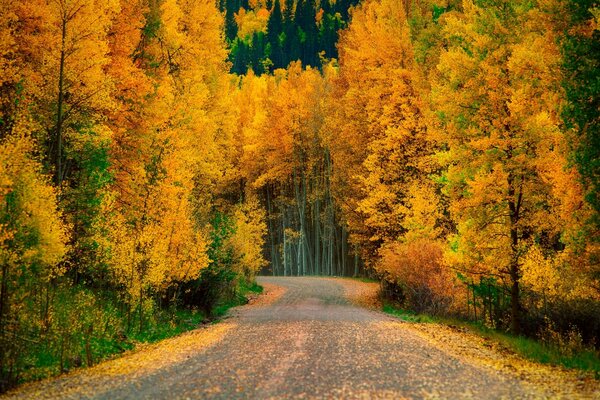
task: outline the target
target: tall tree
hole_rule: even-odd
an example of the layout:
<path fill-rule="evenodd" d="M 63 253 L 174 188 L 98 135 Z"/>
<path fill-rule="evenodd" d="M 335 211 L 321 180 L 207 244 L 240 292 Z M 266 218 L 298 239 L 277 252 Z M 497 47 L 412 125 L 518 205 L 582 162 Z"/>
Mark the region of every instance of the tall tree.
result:
<path fill-rule="evenodd" d="M 329 144 L 333 158 L 337 197 L 353 199 L 342 203 L 354 239 L 369 259 L 373 259 L 379 247 L 385 242 L 400 240 L 409 230 L 407 219 L 416 197 L 408 195 L 420 189 L 432 192 L 434 187 L 428 176 L 433 172 L 433 146 L 427 135 L 420 90 L 421 80 L 418 67 L 414 61 L 408 24 L 402 4 L 393 1 L 383 0 L 368 3 L 357 9 L 349 29 L 343 33 L 340 44 L 340 74 L 337 84 L 339 93 L 333 92 L 333 97 L 341 100 L 341 107 L 335 107 L 330 118 Z"/>
<path fill-rule="evenodd" d="M 54 37 L 52 25 L 48 23 L 50 16 L 44 2 L 22 2 L 0 1 L 0 205 L 0 364 L 0 392 L 8 389 L 23 368 L 28 355 L 27 349 L 39 334 L 50 327 L 52 310 L 49 290 L 50 282 L 65 272 L 61 264 L 68 249 L 68 228 L 58 207 L 57 191 L 52 186 L 48 175 L 44 171 L 38 156 L 40 152 L 34 134 L 40 127 L 32 114 L 35 107 L 35 97 L 40 94 L 38 85 L 43 79 L 39 69 L 44 63 L 44 45 Z"/>
<path fill-rule="evenodd" d="M 556 235 L 558 226 L 553 207 L 553 186 L 547 175 L 548 159 L 563 166 L 563 138 L 559 130 L 558 109 L 560 102 L 559 70 L 560 58 L 555 35 L 542 4 L 514 2 L 486 3 L 485 7 L 467 0 L 463 4 L 464 14 L 453 13 L 445 18 L 444 32 L 449 47 L 442 52 L 438 68 L 440 73 L 433 90 L 437 114 L 441 123 L 440 136 L 448 151 L 439 156 L 447 161 L 446 188 L 451 199 L 451 213 L 459 228 L 453 247 L 458 267 L 470 272 L 488 274 L 506 281 L 510 288 L 511 304 L 511 330 L 520 333 L 521 306 L 520 301 L 523 256 L 533 242 Z M 536 57 L 541 50 L 545 57 Z"/>
<path fill-rule="evenodd" d="M 280 0 L 275 0 L 267 25 L 267 39 L 270 45 L 271 56 L 271 60 L 273 63 L 274 68 L 280 68 L 284 67 L 284 61 L 283 59 L 281 35 L 283 31 L 283 16 L 281 8 Z"/>

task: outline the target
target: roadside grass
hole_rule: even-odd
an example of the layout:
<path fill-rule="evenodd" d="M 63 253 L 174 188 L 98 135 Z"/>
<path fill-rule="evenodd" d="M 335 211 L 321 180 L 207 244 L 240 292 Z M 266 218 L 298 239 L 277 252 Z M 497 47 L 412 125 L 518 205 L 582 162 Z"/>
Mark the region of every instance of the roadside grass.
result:
<path fill-rule="evenodd" d="M 204 314 L 196 310 L 182 309 L 178 309 L 170 313 L 161 313 L 156 316 L 156 321 L 141 332 L 134 332 L 128 336 L 132 341 L 142 343 L 154 343 L 180 334 L 187 331 L 195 329 L 206 320 Z"/>
<path fill-rule="evenodd" d="M 245 304 L 247 302 L 246 297 L 249 293 L 260 294 L 263 292 L 263 287 L 259 285 L 255 282 L 254 282 L 249 285 L 245 283 L 241 283 L 237 294 L 226 300 L 218 304 L 213 311 L 213 315 L 216 321 L 226 315 L 227 311 L 231 308 L 241 305 Z"/>
<path fill-rule="evenodd" d="M 461 327 L 472 333 L 493 341 L 515 353 L 527 359 L 535 362 L 584 371 L 591 372 L 596 379 L 600 379 L 600 358 L 598 353 L 589 349 L 566 349 L 553 345 L 549 345 L 538 340 L 521 336 L 517 336 L 495 330 L 478 323 L 457 319 L 433 316 L 424 314 L 418 314 L 410 310 L 398 308 L 388 303 L 384 303 L 383 311 L 401 320 L 411 323 L 437 323 L 453 327 Z"/>
<path fill-rule="evenodd" d="M 264 288 L 253 281 L 251 284 L 241 283 L 237 291 L 236 295 L 229 299 L 224 300 L 218 303 L 214 310 L 212 319 L 208 320 L 204 314 L 196 310 L 182 309 L 178 309 L 173 312 L 163 315 L 167 318 L 158 318 L 155 324 L 142 332 L 131 335 L 130 338 L 136 342 L 147 343 L 154 343 L 180 334 L 197 328 L 202 324 L 207 322 L 216 323 L 232 308 L 247 303 L 246 296 L 250 293 L 261 294 Z"/>
<path fill-rule="evenodd" d="M 95 337 L 90 340 L 90 347 L 93 354 L 93 365 L 118 356 L 126 351 L 134 349 L 139 344 L 148 344 L 157 342 L 196 328 L 205 320 L 204 315 L 198 311 L 185 309 L 179 309 L 174 312 L 161 311 L 155 314 L 151 323 L 147 321 L 145 329 L 140 332 L 136 330 L 111 337 Z M 74 357 L 64 360 L 64 366 L 62 372 L 60 366 L 60 356 L 55 349 L 49 349 L 41 346 L 37 352 L 33 352 L 23 369 L 19 382 L 23 383 L 47 378 L 82 367 L 87 367 L 86 354 L 83 349 Z M 77 342 L 83 342 L 84 338 L 76 338 Z M 125 326 L 124 318 L 120 323 Z"/>
<path fill-rule="evenodd" d="M 247 285 L 242 286 L 243 290 L 245 288 L 248 292 L 257 293 L 255 294 L 260 294 L 263 292 L 264 288 L 255 281 L 249 286 L 245 286 Z"/>
<path fill-rule="evenodd" d="M 213 319 L 209 320 L 201 311 L 187 309 L 165 310 L 155 313 L 151 321 L 147 321 L 144 328 L 141 332 L 135 329 L 128 333 L 123 333 L 112 337 L 94 338 L 90 341 L 94 365 L 112 358 L 117 358 L 126 351 L 134 349 L 137 345 L 155 343 L 181 334 L 188 331 L 193 330 L 205 323 L 216 323 L 225 315 L 230 308 L 246 303 L 246 295 L 250 293 L 261 294 L 264 288 L 253 281 L 251 285 L 242 284 L 233 298 L 219 303 L 213 313 Z M 56 351 L 40 346 L 40 349 L 28 358 L 19 379 L 20 384 L 52 377 L 71 370 L 87 366 L 85 353 L 83 349 L 75 359 L 66 360 L 67 365 L 62 372 L 60 366 L 60 358 Z M 125 317 L 115 317 L 114 321 L 120 321 L 121 326 L 126 326 Z M 84 338 L 77 338 L 80 342 Z"/>
<path fill-rule="evenodd" d="M 422 323 L 431 323 L 438 322 L 433 317 L 426 315 L 422 314 L 418 314 L 413 311 L 394 307 L 388 303 L 384 303 L 383 307 L 383 311 L 388 314 L 395 316 L 397 318 L 407 322 Z"/>

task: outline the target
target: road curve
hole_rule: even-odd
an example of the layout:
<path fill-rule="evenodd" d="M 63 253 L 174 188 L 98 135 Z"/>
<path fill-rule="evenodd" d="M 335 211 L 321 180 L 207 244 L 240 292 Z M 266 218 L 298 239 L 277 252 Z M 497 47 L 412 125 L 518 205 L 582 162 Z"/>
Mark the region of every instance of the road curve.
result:
<path fill-rule="evenodd" d="M 16 398 L 39 397 L 56 398 L 131 399 L 183 399 L 344 398 L 424 398 L 473 399 L 538 398 L 527 384 L 499 372 L 464 361 L 432 346 L 396 320 L 381 313 L 352 304 L 345 294 L 349 285 L 361 285 L 360 282 L 318 278 L 290 278 L 260 277 L 259 282 L 270 287 L 283 287 L 281 296 L 272 303 L 239 308 L 224 323 L 230 327 L 219 333 L 222 337 L 203 347 L 179 350 L 175 356 L 169 348 L 157 348 L 158 359 L 139 355 L 139 369 L 121 376 L 119 370 L 113 374 L 90 371 L 34 384 L 12 394 Z M 144 368 L 143 362 L 154 364 L 155 368 Z M 162 363 L 162 357 L 175 361 Z"/>

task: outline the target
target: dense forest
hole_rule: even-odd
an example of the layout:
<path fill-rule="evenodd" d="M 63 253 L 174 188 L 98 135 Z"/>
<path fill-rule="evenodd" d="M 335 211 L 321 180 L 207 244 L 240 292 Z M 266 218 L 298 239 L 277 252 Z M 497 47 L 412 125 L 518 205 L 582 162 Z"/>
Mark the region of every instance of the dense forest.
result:
<path fill-rule="evenodd" d="M 220 10 L 225 13 L 225 28 L 226 38 L 230 48 L 229 58 L 232 66 L 232 72 L 245 75 L 249 69 L 258 75 L 281 68 L 285 68 L 293 61 L 301 60 L 303 65 L 320 68 L 325 61 L 337 58 L 337 43 L 339 31 L 348 25 L 350 8 L 358 3 L 358 0 L 253 0 L 220 0 Z"/>
<path fill-rule="evenodd" d="M 212 318 L 223 305 L 239 303 L 259 272 L 282 275 L 369 275 L 381 278 L 386 296 L 419 312 L 467 317 L 492 327 L 567 346 L 592 347 L 600 344 L 600 71 L 600 12 L 595 0 L 419 0 L 334 0 L 133 0 L 0 0 L 0 392 L 19 382 L 94 363 L 141 340 L 160 336 L 161 326 L 179 326 L 182 320 Z"/>

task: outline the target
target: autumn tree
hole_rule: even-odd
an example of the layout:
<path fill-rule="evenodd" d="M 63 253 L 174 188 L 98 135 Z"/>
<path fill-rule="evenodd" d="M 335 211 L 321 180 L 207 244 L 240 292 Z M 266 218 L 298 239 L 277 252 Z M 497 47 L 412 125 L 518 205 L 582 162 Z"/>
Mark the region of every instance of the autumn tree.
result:
<path fill-rule="evenodd" d="M 34 147 L 30 138 L 22 127 L 14 127 L 11 135 L 2 139 L 0 146 L 0 173 L 2 177 L 0 193 L 0 200 L 3 205 L 0 215 L 0 344 L 2 348 L 0 355 L 0 375 L 2 379 L 1 389 L 6 389 L 21 367 L 24 360 L 23 351 L 28 342 L 48 328 L 50 321 L 48 316 L 51 311 L 47 291 L 39 291 L 53 279 L 63 274 L 65 270 L 59 266 L 67 250 L 67 231 L 57 207 L 56 192 L 41 171 L 41 165 L 33 156 Z M 30 299 L 35 307 L 28 306 L 24 299 Z"/>
<path fill-rule="evenodd" d="M 343 95 L 340 110 L 334 110 L 330 125 L 330 141 L 339 200 L 344 199 L 345 212 L 355 238 L 368 256 L 372 258 L 382 243 L 399 240 L 417 226 L 409 222 L 409 215 L 417 215 L 411 212 L 424 195 L 433 206 L 431 217 L 426 223 L 432 231 L 436 225 L 436 206 L 435 185 L 428 176 L 435 171 L 432 142 L 428 139 L 423 108 L 420 70 L 415 62 L 405 10 L 400 3 L 388 1 L 367 2 L 354 12 L 351 27 L 343 34 L 340 46 L 340 70 L 337 86 L 340 93 L 333 93 L 334 98 Z"/>
<path fill-rule="evenodd" d="M 16 40 L 23 58 L 24 89 L 29 99 L 29 111 L 34 124 L 32 128 L 34 137 L 41 146 L 38 150 L 43 156 L 45 171 L 53 175 L 64 217 L 74 229 L 68 260 L 78 260 L 67 272 L 75 281 L 88 279 L 97 267 L 93 238 L 95 221 L 99 214 L 102 194 L 110 179 L 108 168 L 108 150 L 111 138 L 111 131 L 105 123 L 104 114 L 113 107 L 110 95 L 113 83 L 106 73 L 106 68 L 110 61 L 107 35 L 118 5 L 116 1 L 99 3 L 92 1 L 67 0 L 52 2 L 16 2 L 19 30 Z"/>
<path fill-rule="evenodd" d="M 496 276 L 510 286 L 511 311 L 511 330 L 517 334 L 520 330 L 521 309 L 520 300 L 523 256 L 534 243 L 556 240 L 560 225 L 553 207 L 553 179 L 570 179 L 568 170 L 564 170 L 564 139 L 559 128 L 560 83 L 559 79 L 560 53 L 556 44 L 556 34 L 548 23 L 549 11 L 546 3 L 490 3 L 483 6 L 465 0 L 463 13 L 447 14 L 443 25 L 448 49 L 442 52 L 438 66 L 439 74 L 433 89 L 435 109 L 440 121 L 439 136 L 447 150 L 439 154 L 447 168 L 443 178 L 451 203 L 450 210 L 459 230 L 452 244 L 452 264 L 469 273 Z M 541 50 L 545 57 L 537 56 Z"/>
<path fill-rule="evenodd" d="M 118 77 L 126 70 L 129 78 L 119 83 L 117 96 L 123 109 L 111 115 L 117 134 L 113 153 L 115 160 L 114 171 L 116 179 L 107 209 L 108 237 L 104 243 L 116 282 L 127 287 L 127 302 L 137 310 L 141 330 L 145 311 L 152 306 L 151 297 L 165 295 L 170 287 L 180 282 L 197 279 L 201 270 L 208 265 L 206 224 L 208 210 L 202 208 L 210 205 L 195 188 L 205 186 L 214 187 L 216 176 L 222 176 L 227 164 L 222 158 L 227 155 L 222 146 L 228 139 L 226 125 L 210 117 L 219 110 L 218 90 L 228 86 L 224 80 L 225 52 L 221 34 L 222 20 L 211 1 L 189 2 L 166 1 L 146 8 L 137 4 L 124 9 L 126 20 L 143 22 L 146 26 L 136 44 L 129 35 L 122 35 L 113 44 L 116 54 L 121 55 L 122 66 L 110 71 Z M 116 24 L 115 29 L 129 30 L 129 26 Z M 140 61 L 126 57 L 131 51 Z"/>
<path fill-rule="evenodd" d="M 28 344 L 49 327 L 51 307 L 48 291 L 41 290 L 54 278 L 63 274 L 64 270 L 60 264 L 67 251 L 68 228 L 58 210 L 56 190 L 52 186 L 49 177 L 44 174 L 33 135 L 37 126 L 30 113 L 32 105 L 32 92 L 39 76 L 32 71 L 33 63 L 42 61 L 37 54 L 28 53 L 36 49 L 23 46 L 27 44 L 36 45 L 36 39 L 45 38 L 46 31 L 35 18 L 38 14 L 27 5 L 10 2 L 0 2 L 0 200 L 1 206 L 0 218 L 0 349 L 0 391 L 7 389 L 22 368 Z M 31 34 L 39 29 L 39 38 Z"/>

